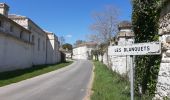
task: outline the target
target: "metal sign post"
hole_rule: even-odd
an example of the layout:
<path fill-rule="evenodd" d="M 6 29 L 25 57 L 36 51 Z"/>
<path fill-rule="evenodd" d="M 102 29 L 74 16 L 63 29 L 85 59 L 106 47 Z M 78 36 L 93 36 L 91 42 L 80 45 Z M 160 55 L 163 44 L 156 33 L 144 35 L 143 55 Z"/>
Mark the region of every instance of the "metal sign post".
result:
<path fill-rule="evenodd" d="M 131 100 L 134 100 L 134 69 L 135 65 L 134 58 L 135 60 L 135 55 L 157 55 L 161 54 L 161 43 L 159 42 L 152 42 L 148 43 L 140 43 L 128 45 L 120 46 L 111 46 L 108 48 L 108 52 L 109 56 L 115 56 L 130 55 L 130 64 L 131 62 L 130 67 L 130 85 L 131 89 L 130 87 L 131 95 Z"/>
<path fill-rule="evenodd" d="M 131 62 L 130 71 L 130 79 L 131 81 L 130 82 L 131 86 L 130 84 L 131 94 L 131 100 L 134 100 L 134 71 L 133 73 L 134 69 L 132 68 L 134 68 L 133 64 L 134 66 L 133 62 L 134 64 L 134 58 L 132 54 L 130 57 Z"/>

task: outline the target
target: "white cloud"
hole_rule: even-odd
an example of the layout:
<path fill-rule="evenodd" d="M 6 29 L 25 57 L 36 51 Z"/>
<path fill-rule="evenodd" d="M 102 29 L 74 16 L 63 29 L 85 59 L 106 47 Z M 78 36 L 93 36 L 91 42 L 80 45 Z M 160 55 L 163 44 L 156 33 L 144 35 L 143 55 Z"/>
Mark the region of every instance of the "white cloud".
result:
<path fill-rule="evenodd" d="M 71 38 L 73 36 L 69 34 L 65 36 L 67 37 L 65 38 Z"/>

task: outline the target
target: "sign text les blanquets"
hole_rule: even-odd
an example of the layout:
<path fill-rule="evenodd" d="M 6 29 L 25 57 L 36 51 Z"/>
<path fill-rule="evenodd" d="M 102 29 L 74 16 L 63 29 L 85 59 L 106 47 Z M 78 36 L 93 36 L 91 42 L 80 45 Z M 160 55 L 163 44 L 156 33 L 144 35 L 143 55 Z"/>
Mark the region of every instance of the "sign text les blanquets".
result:
<path fill-rule="evenodd" d="M 130 45 L 116 46 L 110 46 L 108 50 L 108 54 L 111 55 L 156 55 L 161 53 L 161 43 L 159 42 L 152 42 L 148 43 L 139 43 Z"/>

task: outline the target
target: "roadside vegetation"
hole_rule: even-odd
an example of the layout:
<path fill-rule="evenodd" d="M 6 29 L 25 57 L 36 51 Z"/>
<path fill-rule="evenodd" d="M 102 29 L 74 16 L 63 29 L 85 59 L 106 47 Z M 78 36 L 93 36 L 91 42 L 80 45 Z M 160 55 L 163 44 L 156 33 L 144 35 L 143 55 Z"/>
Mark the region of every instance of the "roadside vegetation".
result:
<path fill-rule="evenodd" d="M 93 85 L 92 89 L 93 93 L 91 97 L 91 100 L 130 100 L 130 88 L 129 81 L 125 78 L 110 70 L 103 64 L 100 62 L 96 61 L 94 62 L 95 68 L 94 73 L 95 71 L 95 76 Z"/>
<path fill-rule="evenodd" d="M 69 62 L 65 62 L 57 64 L 52 65 L 48 65 L 34 66 L 30 68 L 23 69 L 11 71 L 5 72 L 1 72 L 0 75 L 0 87 L 6 85 L 13 83 L 14 83 L 27 79 L 40 75 L 41 75 L 45 73 L 53 71 L 66 66 L 70 65 L 72 63 L 70 60 Z"/>
<path fill-rule="evenodd" d="M 158 30 L 160 28 L 159 24 L 160 14 L 162 9 L 167 5 L 170 0 L 132 0 L 133 7 L 132 18 L 133 30 L 135 34 L 135 43 L 159 41 L 159 37 Z M 135 93 L 139 95 L 139 90 L 138 86 L 140 85 L 142 89 L 142 94 L 148 96 L 154 97 L 155 95 L 157 81 L 159 69 L 161 61 L 161 57 L 160 55 L 154 56 L 156 55 L 149 55 L 145 56 L 136 56 L 135 63 Z"/>

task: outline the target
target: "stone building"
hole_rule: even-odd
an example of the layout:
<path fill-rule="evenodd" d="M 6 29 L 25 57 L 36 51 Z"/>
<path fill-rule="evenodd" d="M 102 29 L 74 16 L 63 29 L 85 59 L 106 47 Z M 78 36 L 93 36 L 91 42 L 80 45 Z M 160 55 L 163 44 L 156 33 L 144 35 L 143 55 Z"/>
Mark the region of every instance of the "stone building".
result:
<path fill-rule="evenodd" d="M 125 45 L 129 45 L 134 43 L 134 34 L 132 30 L 132 24 L 130 22 L 126 21 L 121 21 L 123 22 L 119 23 L 118 28 L 119 32 L 117 33 L 116 40 L 116 45 L 120 45 L 118 46 Z M 110 57 L 110 61 L 112 68 L 112 70 L 118 72 L 120 74 L 124 74 L 128 75 L 130 70 L 129 71 L 130 67 L 130 56 L 110 56 L 109 59 Z"/>
<path fill-rule="evenodd" d="M 61 56 L 59 49 L 60 45 L 59 44 L 58 38 L 54 33 L 50 32 L 47 32 L 46 30 L 47 38 L 47 46 L 46 44 L 47 48 L 45 49 L 47 49 L 46 53 L 47 51 L 47 62 L 45 63 L 49 64 L 56 63 L 60 62 L 61 59 L 60 54 Z"/>
<path fill-rule="evenodd" d="M 72 58 L 72 50 L 71 50 L 60 48 L 60 52 L 61 51 L 65 54 L 66 60 L 71 60 Z"/>
<path fill-rule="evenodd" d="M 46 32 L 30 19 L 24 16 L 14 15 L 12 15 L 8 14 L 9 9 L 8 5 L 4 4 L 5 3 L 0 3 L 0 71 L 5 71 L 17 69 L 22 68 L 30 67 L 33 65 L 38 65 L 45 64 L 49 63 L 49 55 L 52 53 L 48 51 L 50 49 L 49 42 L 49 34 Z M 56 45 L 52 52 L 57 52 L 57 54 L 56 61 L 51 61 L 50 63 L 56 63 L 60 61 L 60 54 L 58 49 L 57 49 L 59 45 L 58 39 L 56 39 L 55 43 L 50 42 L 52 46 L 54 44 Z M 52 36 L 56 37 L 55 35 Z"/>
<path fill-rule="evenodd" d="M 33 54 L 32 52 L 33 58 L 33 65 L 45 64 L 46 62 L 46 41 L 47 37 L 46 32 L 42 31 L 44 30 L 42 29 L 30 19 L 24 16 L 14 15 L 8 15 L 8 19 L 9 18 L 25 28 L 31 31 L 30 41 L 34 44 L 32 50 L 33 48 Z"/>
<path fill-rule="evenodd" d="M 73 54 L 72 58 L 75 59 L 86 59 L 86 60 L 91 58 L 91 51 L 95 49 L 97 45 L 96 43 L 90 42 L 85 42 L 87 43 L 83 43 L 81 44 L 77 47 L 73 49 Z"/>
<path fill-rule="evenodd" d="M 67 60 L 73 59 L 72 58 L 72 51 L 66 51 L 64 52 Z"/>

